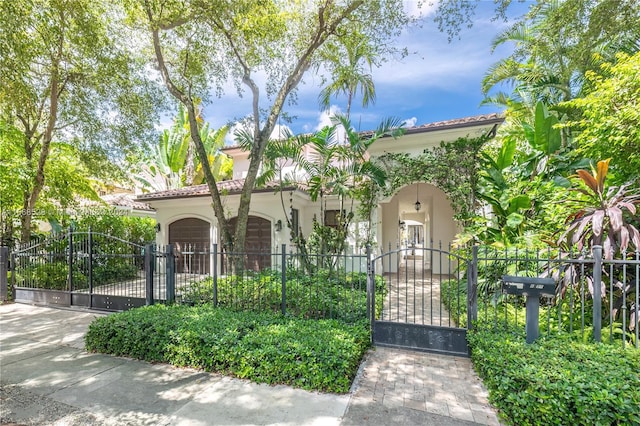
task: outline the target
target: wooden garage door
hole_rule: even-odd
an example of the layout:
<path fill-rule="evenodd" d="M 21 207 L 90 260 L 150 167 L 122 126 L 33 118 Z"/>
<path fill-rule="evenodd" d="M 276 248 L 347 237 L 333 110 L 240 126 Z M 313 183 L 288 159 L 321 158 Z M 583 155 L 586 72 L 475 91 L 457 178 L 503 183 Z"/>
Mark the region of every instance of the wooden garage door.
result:
<path fill-rule="evenodd" d="M 209 274 L 210 258 L 208 253 L 210 248 L 210 224 L 203 220 L 196 218 L 184 218 L 176 221 L 169 225 L 169 243 L 175 245 L 177 255 L 176 260 L 176 271 L 182 273 Z"/>
<path fill-rule="evenodd" d="M 258 271 L 271 266 L 271 237 L 272 233 L 270 221 L 256 216 L 249 216 L 247 226 L 247 231 L 244 251 L 247 253 L 245 260 L 245 267 L 251 270 Z M 230 224 L 234 232 L 237 222 L 237 216 L 229 220 Z"/>

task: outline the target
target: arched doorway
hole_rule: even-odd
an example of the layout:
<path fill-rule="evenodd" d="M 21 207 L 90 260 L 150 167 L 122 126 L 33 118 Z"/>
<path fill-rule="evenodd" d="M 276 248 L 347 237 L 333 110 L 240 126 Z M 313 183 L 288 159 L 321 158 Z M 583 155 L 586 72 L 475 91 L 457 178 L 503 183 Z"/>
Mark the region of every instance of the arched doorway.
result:
<path fill-rule="evenodd" d="M 271 267 L 272 238 L 272 226 L 271 221 L 257 216 L 249 216 L 248 220 L 244 251 L 246 253 L 245 260 L 245 268 L 251 270 L 257 271 Z M 237 216 L 229 220 L 230 227 L 235 231 L 237 220 Z"/>
<path fill-rule="evenodd" d="M 398 248 L 407 249 L 407 260 L 421 261 L 412 257 L 431 249 L 447 249 L 459 231 L 454 216 L 454 212 L 450 201 L 445 193 L 434 185 L 426 182 L 416 182 L 400 189 L 392 196 L 380 202 L 378 213 L 379 223 L 378 234 L 379 242 L 384 249 Z M 424 267 L 437 269 L 439 265 L 433 265 L 429 259 L 423 257 Z M 392 272 L 396 272 L 396 268 L 401 265 L 390 265 Z"/>
<path fill-rule="evenodd" d="M 207 274 L 210 272 L 210 258 L 209 254 L 211 241 L 210 240 L 210 223 L 201 219 L 195 218 L 185 218 L 175 221 L 169 225 L 169 244 L 173 244 L 175 248 L 176 258 L 176 272 L 182 273 Z"/>

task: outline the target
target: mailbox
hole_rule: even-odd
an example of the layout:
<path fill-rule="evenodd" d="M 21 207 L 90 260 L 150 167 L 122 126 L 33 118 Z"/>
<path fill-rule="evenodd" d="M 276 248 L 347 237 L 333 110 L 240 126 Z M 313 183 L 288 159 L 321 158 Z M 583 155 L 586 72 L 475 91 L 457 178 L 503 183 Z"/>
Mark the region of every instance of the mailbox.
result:
<path fill-rule="evenodd" d="M 556 284 L 554 279 L 550 278 L 512 276 L 504 275 L 503 278 L 503 291 L 507 294 L 530 296 L 535 296 L 546 295 L 553 296 L 555 293 L 555 288 Z"/>
<path fill-rule="evenodd" d="M 531 343 L 539 336 L 539 296 L 544 295 L 554 296 L 556 284 L 554 279 L 548 278 L 512 276 L 504 275 L 502 278 L 503 283 L 502 288 L 505 294 L 522 295 L 526 297 L 526 339 L 527 343 Z"/>

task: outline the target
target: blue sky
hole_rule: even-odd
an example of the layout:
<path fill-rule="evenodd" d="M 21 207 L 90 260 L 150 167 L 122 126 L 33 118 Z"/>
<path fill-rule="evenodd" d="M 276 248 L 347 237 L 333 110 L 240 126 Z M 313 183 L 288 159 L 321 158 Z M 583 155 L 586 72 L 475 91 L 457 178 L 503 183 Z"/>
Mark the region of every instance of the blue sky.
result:
<path fill-rule="evenodd" d="M 397 117 L 415 125 L 500 111 L 497 106 L 479 106 L 482 100 L 481 81 L 488 68 L 495 62 L 511 53 L 511 46 L 505 46 L 491 52 L 491 40 L 511 24 L 493 20 L 494 1 L 479 1 L 474 20 L 473 28 L 462 30 L 459 40 L 448 42 L 447 35 L 439 32 L 429 13 L 421 28 L 413 28 L 406 31 L 398 41 L 398 46 L 406 46 L 410 52 L 416 52 L 401 61 L 389 61 L 380 68 L 373 70 L 377 102 L 364 110 L 361 106 L 361 97 L 354 100 L 351 113 L 352 122 L 358 130 L 369 130 L 377 127 L 381 120 L 388 117 Z M 319 110 L 317 99 L 320 79 L 308 73 L 299 88 L 297 105 L 287 107 L 284 111 L 297 118 L 291 123 L 280 122 L 295 133 L 314 131 L 329 122 L 327 113 Z M 216 129 L 234 118 L 250 112 L 250 101 L 248 97 L 241 100 L 231 91 L 221 99 L 216 99 L 205 107 L 204 116 Z M 527 1 L 511 6 L 510 17 L 518 17 L 525 13 L 532 2 Z M 332 110 L 343 111 L 346 107 L 346 97 L 332 100 Z M 412 0 L 404 2 L 409 8 L 414 6 Z M 230 135 L 227 143 L 232 143 Z"/>

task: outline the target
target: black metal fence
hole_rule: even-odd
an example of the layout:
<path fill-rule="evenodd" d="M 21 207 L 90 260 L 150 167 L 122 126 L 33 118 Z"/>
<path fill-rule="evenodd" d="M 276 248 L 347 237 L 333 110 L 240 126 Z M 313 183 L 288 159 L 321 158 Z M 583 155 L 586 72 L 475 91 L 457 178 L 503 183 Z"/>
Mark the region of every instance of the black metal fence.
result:
<path fill-rule="evenodd" d="M 509 294 L 503 291 L 502 276 L 507 275 L 530 277 L 551 277 L 556 283 L 555 293 L 550 296 L 539 296 L 541 305 L 540 332 L 548 334 L 568 334 L 587 340 L 619 342 L 624 346 L 640 347 L 639 330 L 640 296 L 640 251 L 626 254 L 620 259 L 610 260 L 602 258 L 602 247 L 595 246 L 592 252 L 573 252 L 533 251 L 509 249 L 497 250 L 488 248 L 474 249 L 472 255 L 473 280 L 476 284 L 478 311 L 472 315 L 479 327 L 519 327 L 523 329 L 526 321 L 524 308 L 526 296 Z M 457 283 L 462 288 L 466 283 Z"/>
<path fill-rule="evenodd" d="M 156 276 L 160 282 L 166 282 L 166 300 L 190 305 L 207 303 L 239 310 L 252 310 L 278 312 L 308 318 L 330 318 L 351 321 L 367 318 L 367 268 L 366 255 L 322 255 L 301 253 L 282 245 L 278 251 L 251 251 L 233 252 L 220 250 L 216 243 L 210 249 L 184 244 L 173 244 L 156 248 Z"/>
<path fill-rule="evenodd" d="M 108 235 L 89 231 L 83 232 L 69 232 L 22 246 L 10 254 L 10 282 L 14 298 L 19 301 L 51 303 L 62 305 L 76 305 L 93 307 L 121 309 L 141 305 L 135 299 L 146 299 L 147 287 L 145 268 L 145 247 Z M 119 297 L 123 303 L 113 303 Z"/>
<path fill-rule="evenodd" d="M 400 304 L 412 304 L 411 321 L 438 326 L 468 327 L 473 324 L 481 327 L 525 327 L 525 296 L 504 293 L 502 276 L 552 277 L 556 283 L 555 294 L 541 297 L 540 332 L 548 334 L 556 333 L 574 335 L 586 340 L 617 342 L 638 348 L 640 344 L 640 252 L 629 253 L 616 260 L 602 259 L 602 249 L 597 247 L 590 253 L 562 253 L 550 251 L 502 250 L 475 247 L 469 253 L 445 254 L 441 259 L 449 258 L 444 265 L 423 256 L 419 261 L 403 252 L 395 257 L 368 253 L 348 255 L 322 255 L 297 252 L 283 245 L 274 252 L 226 252 L 217 246 L 201 247 L 179 244 L 163 246 L 133 244 L 111 236 L 88 232 L 73 232 L 10 252 L 0 247 L 0 299 L 5 300 L 10 296 L 27 301 L 120 310 L 157 302 L 193 304 L 211 303 L 215 306 L 276 312 L 308 318 L 333 318 L 349 321 L 371 319 L 400 320 Z M 429 284 L 417 289 L 405 286 L 410 278 Z"/>
<path fill-rule="evenodd" d="M 444 293 L 442 282 L 461 282 L 466 281 L 467 259 L 457 254 L 449 247 L 434 248 L 403 248 L 384 252 L 373 258 L 373 273 L 379 272 L 385 275 L 387 292 L 384 296 L 383 308 L 377 320 L 446 327 L 460 327 L 460 317 L 467 312 L 467 291 L 462 292 L 452 286 L 445 286 Z"/>

